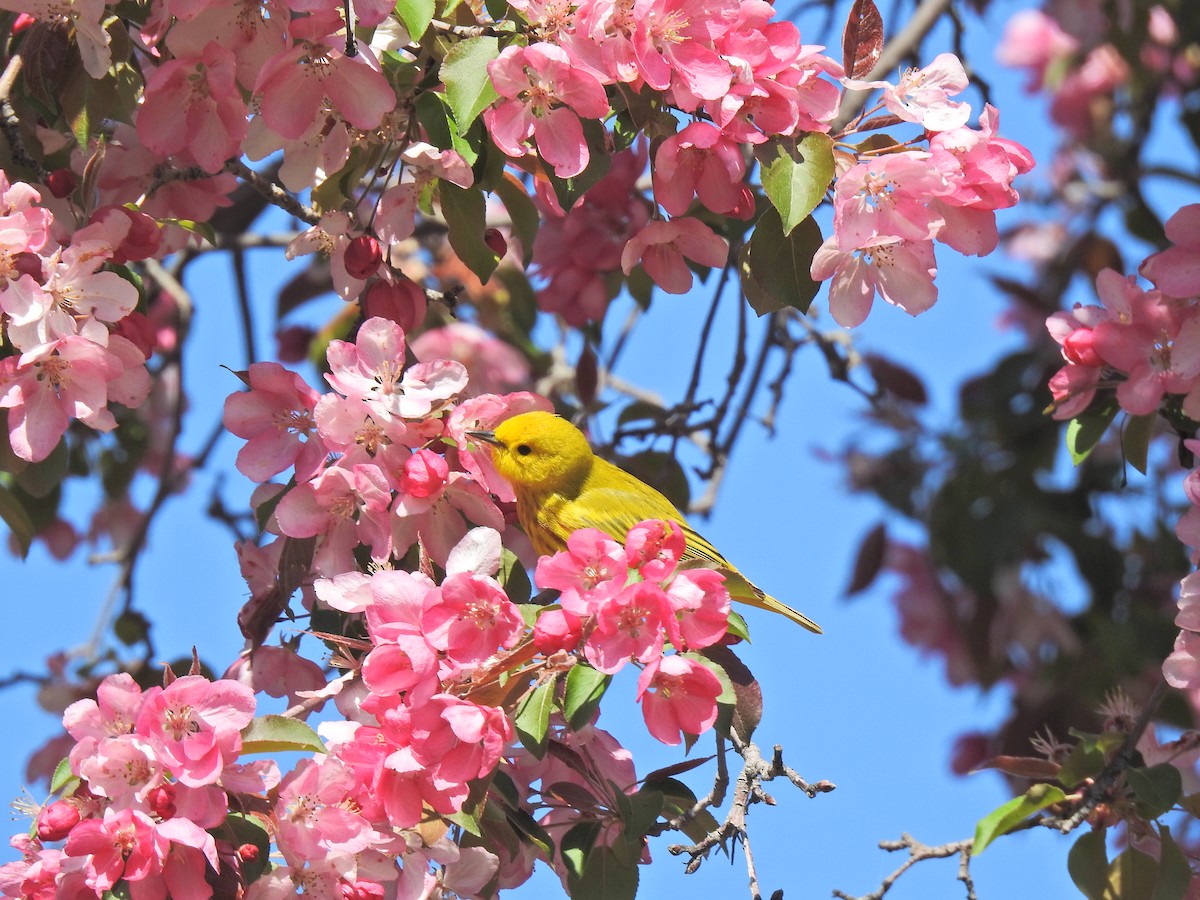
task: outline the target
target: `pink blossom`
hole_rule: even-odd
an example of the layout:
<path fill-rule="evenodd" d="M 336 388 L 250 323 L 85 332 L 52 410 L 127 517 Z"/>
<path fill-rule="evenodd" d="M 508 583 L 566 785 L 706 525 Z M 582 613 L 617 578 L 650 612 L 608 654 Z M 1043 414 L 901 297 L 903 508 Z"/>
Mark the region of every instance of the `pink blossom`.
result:
<path fill-rule="evenodd" d="M 124 368 L 119 358 L 101 346 L 81 337 L 70 336 L 35 348 L 21 355 L 0 360 L 0 408 L 8 408 L 9 439 L 14 452 L 21 458 L 34 463 L 45 459 L 57 445 L 73 417 L 99 431 L 109 431 L 117 424 L 108 408 L 108 385 L 123 374 Z"/>
<path fill-rule="evenodd" d="M 0 0 L 0 9 L 29 15 L 38 20 L 49 23 L 61 22 L 69 26 L 85 70 L 91 78 L 99 80 L 105 77 L 111 64 L 111 38 L 104 26 L 106 7 L 102 0 L 26 0 Z"/>
<path fill-rule="evenodd" d="M 288 260 L 312 253 L 320 253 L 329 259 L 334 290 L 344 300 L 352 300 L 358 297 L 366 283 L 365 279 L 351 274 L 346 265 L 346 252 L 357 235 L 346 212 L 335 210 L 323 215 L 318 223 L 301 233 L 288 244 L 285 255 Z"/>
<path fill-rule="evenodd" d="M 291 647 L 263 645 L 256 648 L 248 654 L 239 657 L 223 677 L 244 684 L 254 692 L 277 698 L 287 697 L 290 705 L 295 706 L 301 700 L 297 692 L 321 690 L 326 684 L 326 678 L 320 665 L 301 656 Z"/>
<path fill-rule="evenodd" d="M 689 96 L 710 100 L 720 99 L 729 88 L 732 76 L 730 67 L 712 44 L 733 25 L 737 15 L 737 4 L 731 0 L 635 0 L 633 13 L 639 27 L 632 37 L 639 72 L 648 85 L 660 91 L 680 84 Z"/>
<path fill-rule="evenodd" d="M 548 557 L 542 557 L 537 564 L 535 580 L 541 590 L 552 589 L 560 591 L 564 608 L 581 617 L 595 612 L 586 596 L 602 584 L 611 582 L 617 590 L 625 585 L 629 564 L 624 548 L 605 534 L 595 529 L 578 529 L 568 537 L 566 549 Z"/>
<path fill-rule="evenodd" d="M 115 323 L 133 310 L 138 300 L 137 290 L 132 283 L 114 272 L 98 270 L 108 259 L 110 250 L 99 242 L 89 242 L 57 252 L 43 263 L 44 282 L 40 283 L 29 275 L 22 275 L 0 294 L 0 309 L 9 314 L 8 334 L 14 345 L 23 351 L 63 337 L 80 335 L 97 344 L 107 345 L 109 333 L 105 323 Z"/>
<path fill-rule="evenodd" d="M 82 741 L 73 748 L 70 755 L 72 771 L 87 782 L 89 790 L 94 794 L 109 798 L 116 806 L 144 806 L 148 794 L 162 783 L 165 774 L 163 764 L 156 756 L 149 742 L 137 735 L 121 734 L 98 741 L 89 738 Z"/>
<path fill-rule="evenodd" d="M 453 548 L 469 529 L 468 522 L 500 530 L 504 525 L 504 517 L 483 487 L 466 472 L 451 471 L 435 487 L 433 482 L 400 481 L 398 494 L 393 504 L 392 533 L 396 552 L 402 552 L 420 539 L 432 559 L 444 565 Z M 417 493 L 405 492 L 404 483 L 418 486 Z M 430 493 L 420 494 L 431 487 Z"/>
<path fill-rule="evenodd" d="M 1068 365 L 1060 369 L 1049 379 L 1048 384 L 1054 403 L 1053 418 L 1061 421 L 1070 420 L 1085 411 L 1090 405 L 1095 396 L 1102 374 L 1102 368 L 1079 365 Z"/>
<path fill-rule="evenodd" d="M 631 659 L 647 664 L 662 655 L 667 625 L 673 614 L 670 604 L 661 587 L 650 582 L 637 582 L 616 593 L 610 592 L 597 603 L 595 627 L 587 637 L 584 649 L 584 656 L 594 668 L 606 674 L 614 674 Z"/>
<path fill-rule="evenodd" d="M 391 552 L 388 506 L 391 501 L 391 492 L 386 478 L 377 465 L 366 463 L 355 463 L 347 467 L 336 465 L 324 469 L 310 481 L 296 485 L 281 498 L 275 513 L 281 532 L 291 537 L 303 538 L 323 535 L 324 539 L 314 561 L 315 570 L 322 574 L 331 575 L 354 569 L 353 548 L 360 544 L 369 546 L 375 559 L 385 559 Z"/>
<path fill-rule="evenodd" d="M 63 725 L 77 742 L 89 737 L 97 740 L 132 732 L 144 698 L 141 689 L 129 673 L 116 673 L 106 677 L 97 688 L 96 699 L 86 698 L 73 703 L 63 712 Z"/>
<path fill-rule="evenodd" d="M 467 370 L 459 363 L 444 359 L 405 367 L 404 334 L 395 323 L 381 318 L 367 319 L 360 329 L 355 342 L 332 341 L 327 352 L 331 372 L 325 377 L 333 387 L 348 397 L 365 400 L 376 415 L 416 419 L 429 416 L 432 411 L 466 388 Z"/>
<path fill-rule="evenodd" d="M 622 270 L 628 275 L 639 262 L 647 274 L 665 291 L 676 294 L 686 293 L 692 286 L 693 276 L 684 258 L 709 267 L 725 266 L 729 252 L 728 243 L 697 218 L 677 217 L 668 221 L 652 220 L 627 243 L 621 257 Z"/>
<path fill-rule="evenodd" d="M 110 808 L 105 810 L 103 819 L 91 819 L 81 822 L 68 837 L 64 849 L 68 857 L 86 858 L 86 885 L 99 893 L 109 890 L 120 880 L 139 881 L 151 873 L 161 869 L 166 848 L 155 841 L 154 823 L 146 814 L 130 809 L 118 811 Z"/>
<path fill-rule="evenodd" d="M 1117 398 L 1123 409 L 1137 416 L 1154 411 L 1166 393 L 1188 393 L 1200 378 L 1200 310 L 1180 307 L 1165 300 L 1158 291 L 1139 292 L 1138 301 L 1133 305 L 1131 321 L 1127 323 L 1115 321 L 1102 322 L 1093 329 L 1095 351 L 1108 364 L 1126 373 L 1129 377 L 1117 387 Z"/>
<path fill-rule="evenodd" d="M 297 139 L 308 130 L 326 102 L 356 128 L 369 131 L 379 127 L 383 116 L 395 106 L 395 93 L 380 71 L 368 48 L 361 45 L 356 57 L 344 56 L 332 34 L 343 26 L 338 12 L 329 10 L 291 21 L 289 28 L 297 43 L 292 47 L 280 52 L 262 67 L 253 91 L 260 96 L 261 115 L 270 128 L 285 138 Z"/>
<path fill-rule="evenodd" d="M 147 692 L 136 726 L 137 733 L 147 738 L 156 753 L 171 770 L 175 778 L 184 785 L 197 786 L 215 783 L 225 766 L 235 761 L 241 746 L 240 732 L 252 719 L 255 707 L 252 691 L 243 685 L 230 681 L 211 682 L 201 676 L 183 676 L 164 688 L 152 688 Z"/>
<path fill-rule="evenodd" d="M 968 87 L 968 80 L 961 61 L 953 53 L 941 53 L 925 68 L 905 70 L 897 86 L 893 86 L 886 82 L 859 82 L 848 79 L 843 82 L 850 88 L 884 87 L 884 103 L 889 112 L 906 121 L 917 123 L 931 132 L 947 131 L 965 125 L 970 116 L 971 109 L 968 104 L 949 100 L 950 96 L 960 93 Z"/>
<path fill-rule="evenodd" d="M 512 728 L 502 709 L 477 704 L 446 694 L 438 694 L 419 706 L 409 710 L 409 725 L 412 749 L 418 759 L 430 768 L 434 787 L 439 789 L 464 784 L 469 780 L 485 776 L 495 768 L 505 747 L 512 738 Z"/>
<path fill-rule="evenodd" d="M 996 57 L 1003 65 L 1030 69 L 1030 78 L 1026 91 L 1038 90 L 1044 85 L 1047 71 L 1054 64 L 1069 57 L 1077 48 L 1078 42 L 1062 30 L 1057 21 L 1041 10 L 1027 9 L 1016 12 L 1008 21 L 996 51 Z"/>
<path fill-rule="evenodd" d="M 511 45 L 487 65 L 493 84 L 503 99 L 484 113 L 485 123 L 497 146 L 512 158 L 527 155 L 526 142 L 535 137 L 539 153 L 561 178 L 571 178 L 587 168 L 590 155 L 579 118 L 600 119 L 608 112 L 608 102 L 603 87 L 593 74 L 574 64 L 562 48 L 550 43 L 536 43 L 525 47 Z"/>
<path fill-rule="evenodd" d="M 697 568 L 677 573 L 666 587 L 667 600 L 676 615 L 668 623 L 668 630 L 672 643 L 681 648 L 696 649 L 712 645 L 725 636 L 730 612 L 730 598 L 721 573 L 710 569 Z"/>
<path fill-rule="evenodd" d="M 137 121 L 138 132 L 147 147 L 165 156 L 178 155 L 186 162 L 196 162 L 208 173 L 219 173 L 227 160 L 239 155 L 239 148 L 247 133 L 247 111 L 236 83 L 234 53 L 215 41 L 209 41 L 199 58 L 177 58 L 163 63 L 148 77 Z"/>
<path fill-rule="evenodd" d="M 355 804 L 351 800 L 358 786 L 358 781 L 350 769 L 337 757 L 327 757 L 316 760 L 304 758 L 284 779 L 280 786 L 275 818 L 278 825 L 278 842 L 288 859 L 317 860 L 333 853 L 357 853 L 370 846 L 374 835 L 369 823 L 354 810 Z"/>
<path fill-rule="evenodd" d="M 461 321 L 422 332 L 411 344 L 414 355 L 420 360 L 453 359 L 464 365 L 468 376 L 468 384 L 464 392 L 466 396 L 477 396 L 481 394 L 500 394 L 520 389 L 531 383 L 531 371 L 529 361 L 510 344 L 485 331 L 475 324 Z"/>
<path fill-rule="evenodd" d="M 1139 269 L 1141 274 L 1155 284 L 1164 294 L 1181 299 L 1190 299 L 1200 296 L 1200 204 L 1192 204 L 1179 208 L 1165 223 L 1166 236 L 1174 245 L 1147 258 Z"/>
<path fill-rule="evenodd" d="M 932 306 L 938 296 L 934 280 L 936 269 L 932 241 L 881 243 L 850 252 L 838 250 L 836 237 L 829 237 L 817 251 L 811 265 L 811 275 L 815 280 L 822 281 L 832 278 L 829 293 L 830 311 L 836 321 L 844 327 L 854 327 L 866 319 L 877 291 L 888 303 L 899 306 L 911 315 L 917 315 Z"/>
<path fill-rule="evenodd" d="M 448 576 L 442 584 L 440 591 L 427 594 L 422 621 L 422 629 L 430 645 L 444 652 L 450 661 L 462 667 L 481 664 L 499 650 L 513 647 L 524 632 L 524 619 L 494 578 L 462 572 Z"/>
<path fill-rule="evenodd" d="M 646 581 L 663 582 L 674 572 L 686 548 L 686 540 L 677 522 L 649 520 L 636 524 L 628 531 L 625 542 L 625 549 L 629 565 L 637 570 Z"/>
<path fill-rule="evenodd" d="M 250 390 L 230 394 L 224 403 L 223 424 L 233 434 L 248 441 L 238 452 L 236 466 L 240 472 L 252 481 L 263 482 L 294 465 L 297 481 L 310 480 L 322 466 L 328 451 L 317 430 L 314 412 L 320 394 L 305 383 L 301 376 L 273 362 L 252 363 L 246 377 Z"/>
<path fill-rule="evenodd" d="M 706 122 L 693 122 L 660 144 L 655 156 L 653 179 L 655 200 L 672 216 L 681 216 L 688 211 L 694 196 L 699 196 L 701 203 L 713 212 L 727 213 L 741 201 L 740 189 L 745 175 L 745 164 L 737 143 Z"/>
<path fill-rule="evenodd" d="M 722 686 L 716 675 L 705 666 L 679 655 L 671 655 L 653 661 L 643 670 L 638 680 L 638 699 L 642 704 L 643 717 L 651 734 L 664 744 L 675 745 L 681 742 L 683 734 L 700 735 L 713 726 L 717 716 L 717 699 L 722 693 Z"/>
<path fill-rule="evenodd" d="M 404 454 L 409 443 L 420 439 L 419 434 L 413 435 L 406 421 L 372 413 L 374 408 L 358 398 L 344 398 L 332 392 L 321 396 L 314 411 L 314 418 L 318 435 L 329 450 L 339 453 L 351 463 L 379 461 L 383 464 L 395 454 Z"/>
<path fill-rule="evenodd" d="M 1192 690 L 1200 687 L 1200 633 L 1183 629 L 1178 635 L 1172 652 L 1163 663 L 1163 676 L 1171 687 L 1181 690 Z"/>
<path fill-rule="evenodd" d="M 839 249 L 847 251 L 898 241 L 927 241 L 936 235 L 944 220 L 925 204 L 928 197 L 943 190 L 943 182 L 936 168 L 931 166 L 927 154 L 914 151 L 907 151 L 861 162 L 846 171 L 836 180 L 834 200 L 834 231 Z"/>

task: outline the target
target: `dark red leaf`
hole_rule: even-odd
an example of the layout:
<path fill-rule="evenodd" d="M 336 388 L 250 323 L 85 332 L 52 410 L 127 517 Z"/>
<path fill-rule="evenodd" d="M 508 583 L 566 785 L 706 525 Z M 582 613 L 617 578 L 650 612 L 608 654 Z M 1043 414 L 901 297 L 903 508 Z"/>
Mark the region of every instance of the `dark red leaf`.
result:
<path fill-rule="evenodd" d="M 856 79 L 866 78 L 874 68 L 880 57 L 883 46 L 883 25 L 882 18 L 873 0 L 855 0 L 848 17 L 843 36 L 843 64 L 847 76 Z"/>
<path fill-rule="evenodd" d="M 987 760 L 976 767 L 976 771 L 987 769 L 996 769 L 1006 774 L 1018 777 L 1043 780 L 1052 779 L 1057 777 L 1061 769 L 1060 765 L 1039 757 L 1023 757 L 1000 755 Z"/>
<path fill-rule="evenodd" d="M 598 361 L 595 353 L 589 345 L 585 345 L 576 365 L 575 379 L 577 396 L 580 402 L 585 408 L 594 405 L 598 388 Z"/>
<path fill-rule="evenodd" d="M 852 577 L 844 596 L 849 597 L 867 588 L 877 576 L 882 566 L 885 555 L 887 540 L 886 525 L 880 522 L 866 535 L 861 544 L 854 564 Z"/>
<path fill-rule="evenodd" d="M 910 370 L 884 357 L 869 353 L 863 358 L 877 386 L 895 397 L 917 405 L 924 405 L 928 399 L 925 387 L 920 378 Z"/>
<path fill-rule="evenodd" d="M 725 671 L 733 685 L 735 700 L 732 728 L 744 741 L 749 741 L 755 729 L 761 720 L 763 711 L 763 699 L 760 685 L 739 657 L 727 646 L 715 645 L 702 649 L 701 654 L 721 666 Z"/>

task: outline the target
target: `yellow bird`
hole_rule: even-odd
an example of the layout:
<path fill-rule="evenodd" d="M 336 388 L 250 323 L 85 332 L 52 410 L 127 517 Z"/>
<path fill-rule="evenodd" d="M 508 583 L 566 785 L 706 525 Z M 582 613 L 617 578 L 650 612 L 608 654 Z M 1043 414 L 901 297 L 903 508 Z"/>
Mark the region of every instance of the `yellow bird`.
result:
<path fill-rule="evenodd" d="M 477 431 L 470 435 L 492 445 L 492 457 L 497 470 L 514 488 L 519 520 L 539 556 L 564 550 L 568 536 L 580 528 L 595 528 L 622 542 L 631 527 L 642 520 L 673 520 L 680 525 L 687 541 L 683 558 L 709 562 L 725 572 L 731 599 L 784 615 L 814 633 L 823 632 L 813 621 L 754 586 L 687 522 L 683 514 L 663 494 L 608 461 L 594 455 L 583 433 L 566 419 L 546 412 L 529 412 L 505 420 L 493 432 Z"/>

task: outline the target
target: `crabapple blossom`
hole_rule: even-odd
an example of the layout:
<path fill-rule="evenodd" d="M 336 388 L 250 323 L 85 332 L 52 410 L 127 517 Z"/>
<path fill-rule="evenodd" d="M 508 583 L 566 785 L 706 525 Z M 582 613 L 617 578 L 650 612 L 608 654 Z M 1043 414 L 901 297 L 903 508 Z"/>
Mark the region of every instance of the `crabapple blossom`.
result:
<path fill-rule="evenodd" d="M 516 607 L 508 598 L 499 584 L 490 577 L 461 572 L 447 577 L 438 590 L 427 595 L 421 622 L 423 632 L 430 646 L 445 653 L 449 660 L 461 666 L 481 663 L 501 648 L 507 649 L 515 645 L 524 630 L 524 621 Z"/>
<path fill-rule="evenodd" d="M 328 451 L 317 429 L 315 410 L 320 395 L 305 383 L 300 376 L 272 361 L 251 364 L 246 376 L 249 391 L 231 394 L 226 398 L 222 422 L 227 430 L 248 442 L 238 451 L 236 466 L 241 473 L 255 482 L 265 481 L 288 468 L 294 467 L 297 479 L 304 482 L 313 477 L 321 467 Z"/>
<path fill-rule="evenodd" d="M 695 195 L 703 205 L 714 212 L 727 213 L 742 201 L 741 184 L 745 174 L 745 164 L 737 143 L 706 122 L 693 122 L 661 144 L 656 152 L 653 179 L 655 200 L 672 216 L 681 216 L 687 212 Z"/>
<path fill-rule="evenodd" d="M 590 156 L 580 119 L 599 119 L 607 113 L 609 105 L 603 87 L 593 74 L 574 64 L 563 48 L 547 43 L 537 43 L 524 47 L 510 45 L 496 59 L 488 63 L 488 72 L 502 99 L 483 113 L 485 122 L 498 147 L 514 159 L 527 154 L 526 142 L 535 138 L 539 153 L 561 179 L 573 177 L 587 167 Z"/>
<path fill-rule="evenodd" d="M 1165 224 L 1165 234 L 1174 245 L 1150 256 L 1145 260 L 1139 270 L 1141 274 L 1152 282 L 1163 294 L 1182 299 L 1200 297 L 1200 204 L 1191 204 L 1182 207 L 1169 217 Z"/>
<path fill-rule="evenodd" d="M 219 173 L 227 159 L 238 156 L 239 148 L 247 133 L 247 111 L 236 84 L 234 54 L 216 41 L 210 41 L 197 58 L 175 58 L 156 68 L 147 80 L 144 99 L 137 118 L 138 132 L 146 147 L 165 156 L 179 155 L 185 163 L 195 162 L 208 173 Z"/>
<path fill-rule="evenodd" d="M 905 121 L 914 122 L 933 132 L 947 131 L 964 126 L 971 115 L 969 104 L 950 100 L 950 96 L 961 93 L 969 84 L 962 62 L 952 53 L 941 53 L 927 66 L 920 69 L 909 69 L 903 73 L 897 85 L 892 85 L 888 82 L 865 82 L 846 79 L 846 86 L 857 89 L 884 88 L 884 103 L 888 111 Z"/>
<path fill-rule="evenodd" d="M 832 279 L 829 291 L 830 311 L 836 321 L 845 327 L 854 327 L 866 319 L 877 292 L 889 303 L 899 306 L 911 315 L 916 315 L 930 308 L 936 300 L 937 289 L 933 282 L 937 272 L 932 241 L 909 242 L 905 241 L 882 242 L 848 252 L 838 249 L 836 236 L 832 236 L 823 243 L 814 256 L 811 268 L 812 277 L 819 281 Z"/>
<path fill-rule="evenodd" d="M 665 292 L 679 294 L 685 293 L 692 287 L 693 277 L 684 257 L 705 266 L 718 268 L 726 264 L 729 252 L 728 244 L 699 219 L 688 217 L 677 217 L 669 221 L 653 220 L 640 230 L 626 245 L 621 258 L 622 270 L 628 275 L 639 262 L 645 271 Z"/>
<path fill-rule="evenodd" d="M 716 701 L 723 691 L 720 681 L 714 673 L 702 664 L 679 655 L 670 655 L 653 661 L 644 668 L 638 680 L 638 698 L 642 705 L 643 716 L 650 733 L 661 742 L 670 745 L 680 744 L 684 734 L 697 736 L 708 730 L 716 720 L 718 710 Z"/>

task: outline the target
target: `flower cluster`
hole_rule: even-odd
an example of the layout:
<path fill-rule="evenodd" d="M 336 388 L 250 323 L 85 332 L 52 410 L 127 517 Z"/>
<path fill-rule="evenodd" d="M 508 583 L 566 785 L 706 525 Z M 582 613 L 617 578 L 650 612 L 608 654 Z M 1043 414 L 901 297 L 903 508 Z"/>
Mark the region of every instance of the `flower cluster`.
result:
<path fill-rule="evenodd" d="M 1176 212 L 1166 223 L 1167 237 L 1176 245 L 1145 259 L 1138 271 L 1155 287 L 1143 290 L 1134 276 L 1125 277 L 1111 269 L 1103 270 L 1096 279 L 1096 291 L 1103 305 L 1076 305 L 1071 311 L 1055 313 L 1046 323 L 1052 337 L 1060 344 L 1065 364 L 1050 380 L 1056 418 L 1071 419 L 1088 408 L 1100 387 L 1116 382 L 1116 398 L 1122 409 L 1134 416 L 1156 412 L 1167 395 L 1180 395 L 1183 414 L 1200 422 L 1200 282 L 1195 272 L 1200 259 L 1200 205 L 1189 205 Z"/>
<path fill-rule="evenodd" d="M 279 772 L 274 762 L 237 763 L 242 744 L 241 731 L 252 719 L 256 704 L 251 690 L 233 681 L 212 682 L 198 675 L 184 676 L 144 692 L 127 673 L 106 677 L 94 699 L 79 700 L 67 708 L 62 721 L 75 742 L 68 759 L 73 783 L 66 796 L 41 810 L 33 833 L 15 836 L 11 842 L 23 858 L 0 867 L 0 892 L 6 897 L 102 896 L 124 881 L 142 898 L 207 897 L 206 873 L 239 866 L 250 851 L 213 838 L 208 829 L 216 829 L 237 804 L 230 794 L 261 794 L 279 784 Z M 63 841 L 61 849 L 47 845 Z"/>
<path fill-rule="evenodd" d="M 1118 407 L 1132 416 L 1151 415 L 1163 410 L 1200 422 L 1200 270 L 1200 203 L 1179 208 L 1166 222 L 1166 235 L 1173 245 L 1144 259 L 1138 271 L 1153 287 L 1145 290 L 1133 275 L 1126 277 L 1108 268 L 1096 278 L 1096 289 L 1102 305 L 1076 305 L 1071 311 L 1054 313 L 1046 325 L 1061 349 L 1065 364 L 1049 381 L 1056 419 L 1069 419 L 1085 414 L 1101 391 L 1114 388 Z M 1176 623 L 1181 629 L 1174 651 L 1164 663 L 1165 678 L 1173 687 L 1190 690 L 1200 686 L 1200 583 L 1195 572 L 1182 580 Z M 1176 525 L 1177 536 L 1192 549 L 1191 563 L 1200 563 L 1200 469 L 1193 469 L 1184 480 L 1184 491 L 1191 506 Z M 1200 451 L 1200 443 L 1193 438 L 1183 443 L 1192 454 Z"/>
<path fill-rule="evenodd" d="M 594 528 L 573 532 L 564 551 L 539 561 L 535 576 L 539 587 L 561 591 L 561 609 L 544 611 L 535 624 L 534 642 L 543 653 L 581 648 L 585 660 L 600 673 L 614 674 L 632 660 L 644 665 L 638 683 L 638 699 L 643 702 L 643 716 L 651 733 L 663 743 L 679 744 L 682 733 L 699 734 L 711 727 L 717 716 L 716 698 L 723 692 L 719 680 L 704 664 L 678 653 L 663 656 L 668 644 L 680 651 L 696 650 L 715 644 L 726 635 L 730 605 L 722 574 L 708 568 L 676 570 L 685 548 L 685 539 L 676 524 L 654 521 L 637 524 L 629 532 L 624 547 Z"/>
<path fill-rule="evenodd" d="M 29 462 L 42 461 L 55 449 L 73 418 L 98 431 L 107 432 L 117 426 L 109 403 L 137 407 L 150 393 L 150 379 L 144 363 L 154 350 L 153 337 L 145 341 L 144 317 L 135 312 L 139 291 L 132 281 L 113 270 L 114 265 L 155 255 L 159 246 L 159 227 L 150 217 L 119 207 L 100 208 L 86 225 L 67 237 L 49 209 L 41 205 L 41 194 L 28 184 L 11 182 L 0 171 L 0 319 L 17 354 L 0 359 L 0 408 L 8 408 L 8 439 L 16 455 Z"/>
<path fill-rule="evenodd" d="M 815 254 L 810 271 L 816 280 L 830 280 L 830 308 L 834 319 L 850 328 L 866 319 L 876 295 L 914 315 L 928 309 L 936 301 L 934 240 L 967 255 L 988 255 L 999 244 L 994 210 L 1014 206 L 1019 198 L 1012 181 L 1035 165 L 1031 153 L 1020 144 L 998 136 L 999 112 L 988 104 L 980 117 L 978 130 L 966 126 L 972 110 L 968 104 L 950 99 L 968 86 L 962 63 L 951 54 L 941 54 L 926 68 L 907 71 L 897 83 L 845 81 L 850 88 L 883 88 L 882 107 L 895 119 L 920 125 L 928 139 L 928 150 L 910 149 L 887 140 L 879 147 L 842 160 L 834 191 L 834 231 Z"/>

